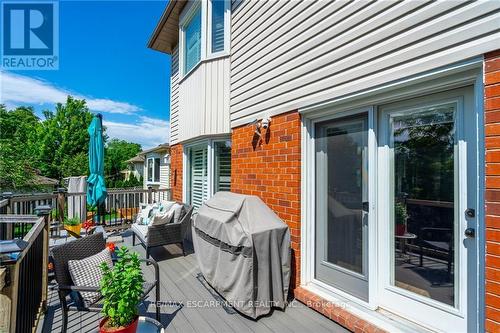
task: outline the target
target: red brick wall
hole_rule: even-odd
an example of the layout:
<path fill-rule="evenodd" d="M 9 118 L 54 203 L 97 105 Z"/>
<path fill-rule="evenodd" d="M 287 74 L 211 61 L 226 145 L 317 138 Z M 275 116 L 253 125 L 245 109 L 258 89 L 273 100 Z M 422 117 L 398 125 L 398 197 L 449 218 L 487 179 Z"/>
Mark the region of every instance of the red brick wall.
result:
<path fill-rule="evenodd" d="M 172 195 L 173 200 L 182 202 L 183 172 L 183 148 L 181 144 L 171 145 L 171 172 L 170 183 L 171 187 Z"/>
<path fill-rule="evenodd" d="M 485 195 L 486 207 L 486 217 L 485 221 L 486 227 L 486 293 L 485 297 L 486 301 L 486 321 L 485 326 L 487 332 L 500 332 L 500 50 L 485 55 L 485 75 L 484 79 L 485 85 L 485 123 L 486 171 L 486 190 Z"/>
<path fill-rule="evenodd" d="M 273 117 L 267 130 L 263 129 L 261 138 L 255 134 L 255 125 L 246 125 L 232 130 L 232 156 L 231 191 L 238 193 L 257 195 L 287 223 L 290 228 L 291 235 L 292 259 L 292 274 L 291 289 L 299 285 L 300 267 L 300 193 L 301 153 L 300 148 L 301 142 L 300 135 L 301 123 L 298 111 L 294 111 Z"/>

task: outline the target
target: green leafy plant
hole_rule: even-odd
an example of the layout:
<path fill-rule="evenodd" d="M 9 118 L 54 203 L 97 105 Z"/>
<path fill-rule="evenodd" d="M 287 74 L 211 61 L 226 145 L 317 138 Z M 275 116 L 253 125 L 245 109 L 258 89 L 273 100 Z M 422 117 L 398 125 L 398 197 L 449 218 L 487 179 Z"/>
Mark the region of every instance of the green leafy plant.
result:
<path fill-rule="evenodd" d="M 65 225 L 70 226 L 76 226 L 81 224 L 81 221 L 77 218 L 69 218 L 64 221 L 64 223 Z"/>
<path fill-rule="evenodd" d="M 137 253 L 131 252 L 125 247 L 120 247 L 117 252 L 118 260 L 111 269 L 105 262 L 99 265 L 103 272 L 103 277 L 101 281 L 101 288 L 100 290 L 104 300 L 102 313 L 108 318 L 107 327 L 123 327 L 127 326 L 133 322 L 138 312 L 138 308 L 143 290 L 142 289 L 144 281 L 143 275 L 140 266 L 140 262 Z"/>
<path fill-rule="evenodd" d="M 396 202 L 395 205 L 395 220 L 396 224 L 405 224 L 408 217 L 406 206 L 402 203 L 400 202 Z"/>

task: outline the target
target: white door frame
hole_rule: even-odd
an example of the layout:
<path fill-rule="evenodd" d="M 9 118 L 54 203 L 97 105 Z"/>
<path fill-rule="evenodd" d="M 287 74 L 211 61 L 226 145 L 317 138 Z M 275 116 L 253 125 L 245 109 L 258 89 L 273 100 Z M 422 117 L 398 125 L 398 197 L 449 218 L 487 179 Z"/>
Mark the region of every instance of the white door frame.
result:
<path fill-rule="evenodd" d="M 313 105 L 299 110 L 302 116 L 301 145 L 302 156 L 301 193 L 301 286 L 316 293 L 333 302 L 348 301 L 354 306 L 351 310 L 360 316 L 378 323 L 379 327 L 394 328 L 397 323 L 373 311 L 380 306 L 377 267 L 378 263 L 377 250 L 371 253 L 369 268 L 369 301 L 365 302 L 319 281 L 314 278 L 315 266 L 315 197 L 315 172 L 314 125 L 318 118 L 331 119 L 332 116 L 358 109 L 369 109 L 374 110 L 373 106 L 416 97 L 467 85 L 474 85 L 474 96 L 477 121 L 478 177 L 477 185 L 478 189 L 477 194 L 478 205 L 476 223 L 477 256 L 478 260 L 476 265 L 478 286 L 476 291 L 478 308 L 476 320 L 478 333 L 484 329 L 484 262 L 485 258 L 484 247 L 484 187 L 484 148 L 483 93 L 483 58 L 480 57 L 425 73 L 359 93 L 340 97 L 330 101 Z M 372 117 L 373 131 L 369 135 L 369 146 L 377 143 L 377 117 Z M 376 216 L 371 218 L 371 234 L 378 233 Z M 377 248 L 378 237 L 370 237 L 369 246 L 370 251 Z M 369 183 L 370 191 L 377 191 L 376 184 L 372 183 L 374 176 Z M 369 210 L 374 213 L 377 209 L 374 197 Z M 376 174 L 376 164 L 369 170 Z M 370 155 L 370 159 L 377 160 L 376 156 Z M 375 155 L 375 149 L 368 150 Z"/>
<path fill-rule="evenodd" d="M 404 115 L 409 113 L 413 110 L 431 106 L 455 104 L 455 121 L 456 141 L 455 145 L 454 218 L 454 241 L 461 251 L 454 251 L 454 269 L 458 267 L 458 272 L 454 276 L 454 289 L 456 307 L 445 304 L 427 297 L 421 296 L 393 285 L 392 276 L 394 269 L 394 230 L 392 229 L 390 205 L 384 204 L 379 207 L 378 221 L 385 221 L 379 224 L 379 231 L 378 238 L 381 244 L 379 248 L 379 264 L 385 274 L 380 275 L 379 285 L 380 305 L 389 310 L 404 316 L 410 316 L 422 326 L 429 325 L 429 321 L 435 323 L 433 328 L 440 327 L 446 332 L 462 328 L 467 331 L 466 322 L 468 315 L 469 309 L 478 307 L 475 299 L 467 300 L 467 293 L 470 286 L 475 284 L 475 274 L 469 277 L 469 273 L 476 270 L 467 259 L 468 247 L 462 246 L 464 239 L 464 232 L 467 227 L 467 223 L 464 212 L 468 207 L 467 203 L 477 210 L 478 204 L 473 194 L 478 187 L 468 188 L 468 179 L 472 176 L 474 183 L 477 179 L 476 171 L 477 165 L 468 166 L 468 162 L 474 163 L 478 154 L 476 147 L 472 147 L 473 156 L 468 156 L 467 144 L 478 140 L 474 138 L 466 137 L 465 122 L 473 117 L 474 105 L 469 105 L 473 110 L 466 108 L 463 96 L 470 95 L 464 98 L 471 102 L 471 91 L 470 87 L 423 96 L 419 98 L 401 101 L 379 108 L 379 129 L 380 133 L 378 153 L 379 169 L 379 176 L 378 197 L 381 202 L 390 203 L 394 196 L 393 180 L 393 152 L 390 148 L 389 135 L 389 115 Z M 473 242 L 472 247 L 474 251 L 477 244 L 477 239 L 468 239 L 469 246 Z M 441 311 L 440 317 L 433 318 L 437 310 Z M 405 310 L 410 308 L 413 310 L 404 315 Z M 477 219 L 473 229 L 478 230 Z M 463 262 L 469 263 L 466 267 Z"/>

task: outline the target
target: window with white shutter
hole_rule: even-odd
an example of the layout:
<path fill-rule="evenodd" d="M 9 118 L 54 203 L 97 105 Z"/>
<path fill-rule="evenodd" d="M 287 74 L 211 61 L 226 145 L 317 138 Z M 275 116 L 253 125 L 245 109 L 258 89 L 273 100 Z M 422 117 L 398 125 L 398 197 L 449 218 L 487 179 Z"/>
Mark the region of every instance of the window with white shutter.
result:
<path fill-rule="evenodd" d="M 199 208 L 202 204 L 202 203 L 208 199 L 208 182 L 207 159 L 207 146 L 199 146 L 190 148 L 189 155 L 190 161 L 190 182 L 189 186 L 190 204 L 194 206 L 195 208 Z"/>
<path fill-rule="evenodd" d="M 231 179 L 231 141 L 224 141 L 222 142 L 215 142 L 214 149 L 214 189 L 214 193 L 221 191 L 230 191 Z"/>
<path fill-rule="evenodd" d="M 225 0 L 211 0 L 211 32 L 210 30 L 211 37 L 211 52 L 214 53 L 224 51 L 225 27 L 225 18 L 224 14 L 225 10 Z"/>

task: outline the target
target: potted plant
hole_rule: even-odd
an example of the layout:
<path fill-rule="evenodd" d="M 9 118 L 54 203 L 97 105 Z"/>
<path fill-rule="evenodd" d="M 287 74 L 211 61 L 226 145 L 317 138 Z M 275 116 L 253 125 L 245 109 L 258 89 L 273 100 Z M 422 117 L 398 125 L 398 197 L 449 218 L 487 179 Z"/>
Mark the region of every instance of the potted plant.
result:
<path fill-rule="evenodd" d="M 125 247 L 120 247 L 117 251 L 117 255 L 118 259 L 112 269 L 104 262 L 100 266 L 103 272 L 103 277 L 101 281 L 101 287 L 100 291 L 104 300 L 102 312 L 104 316 L 99 325 L 101 333 L 107 332 L 122 333 L 133 333 L 136 331 L 138 322 L 138 306 L 140 302 L 143 291 L 142 287 L 144 282 L 139 259 L 137 253 L 132 253 Z"/>
<path fill-rule="evenodd" d="M 396 202 L 395 205 L 395 233 L 397 236 L 401 236 L 405 234 L 406 230 L 406 224 L 408 217 L 406 206 L 402 203 L 400 202 Z"/>
<path fill-rule="evenodd" d="M 70 219 L 65 219 L 64 224 L 64 229 L 71 233 L 79 236 L 80 234 L 82 225 L 79 219 L 77 218 L 68 218 Z"/>

